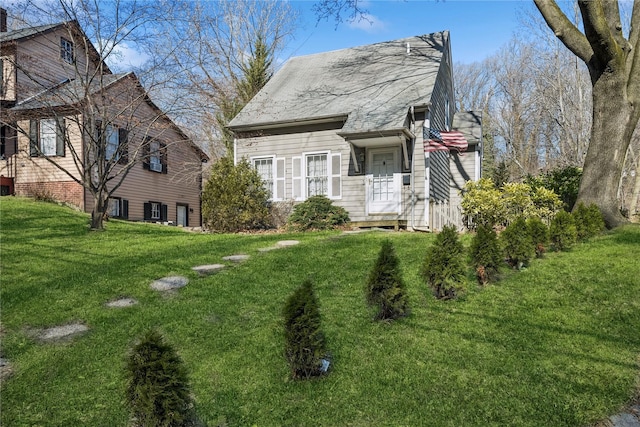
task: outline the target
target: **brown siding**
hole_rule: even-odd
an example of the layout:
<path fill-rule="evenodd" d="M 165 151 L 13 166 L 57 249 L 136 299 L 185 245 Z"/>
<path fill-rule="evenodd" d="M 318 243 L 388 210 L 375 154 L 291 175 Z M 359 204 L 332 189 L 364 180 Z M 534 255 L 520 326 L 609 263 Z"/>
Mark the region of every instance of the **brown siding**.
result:
<path fill-rule="evenodd" d="M 54 30 L 26 39 L 18 40 L 17 45 L 17 55 L 16 59 L 18 71 L 16 79 L 17 85 L 17 101 L 23 100 L 44 89 L 58 84 L 67 79 L 73 79 L 83 76 L 91 76 L 95 67 L 91 66 L 87 72 L 88 54 L 83 48 L 84 44 L 78 35 L 74 35 L 64 27 L 60 27 Z M 76 60 L 74 64 L 69 64 L 60 57 L 60 42 L 61 36 L 73 42 Z"/>

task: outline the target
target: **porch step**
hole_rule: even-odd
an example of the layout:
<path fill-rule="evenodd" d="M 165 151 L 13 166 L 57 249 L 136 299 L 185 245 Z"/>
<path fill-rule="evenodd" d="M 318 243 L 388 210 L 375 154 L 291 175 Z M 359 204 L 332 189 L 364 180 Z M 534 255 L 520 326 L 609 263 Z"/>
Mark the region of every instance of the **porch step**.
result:
<path fill-rule="evenodd" d="M 371 221 L 352 221 L 348 224 L 355 228 L 391 227 L 393 227 L 396 232 L 401 228 L 406 230 L 407 224 L 407 220 L 373 220 Z"/>

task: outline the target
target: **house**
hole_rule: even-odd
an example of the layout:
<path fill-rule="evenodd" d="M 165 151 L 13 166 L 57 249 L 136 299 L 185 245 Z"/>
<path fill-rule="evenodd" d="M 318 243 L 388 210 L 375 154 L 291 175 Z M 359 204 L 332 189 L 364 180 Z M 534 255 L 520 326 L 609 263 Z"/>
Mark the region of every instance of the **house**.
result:
<path fill-rule="evenodd" d="M 201 226 L 200 206 L 202 163 L 208 158 L 163 111 L 155 105 L 133 73 L 116 74 L 112 72 L 75 21 L 7 31 L 6 12 L 2 11 L 0 26 L 0 121 L 2 193 L 53 199 L 73 205 L 89 213 L 97 209 L 101 185 L 110 193 L 107 212 L 109 216 L 126 219 L 171 223 L 184 226 Z"/>
<path fill-rule="evenodd" d="M 292 200 L 298 202 L 320 193 L 347 210 L 354 225 L 407 227 L 416 230 L 437 230 L 450 223 L 462 226 L 459 191 L 466 181 L 480 179 L 482 139 L 480 114 L 472 112 L 455 113 L 454 88 L 449 31 L 300 57 L 291 58 L 230 123 L 229 128 L 236 134 L 234 159 L 247 158 L 252 162 L 267 183 L 274 202 Z"/>

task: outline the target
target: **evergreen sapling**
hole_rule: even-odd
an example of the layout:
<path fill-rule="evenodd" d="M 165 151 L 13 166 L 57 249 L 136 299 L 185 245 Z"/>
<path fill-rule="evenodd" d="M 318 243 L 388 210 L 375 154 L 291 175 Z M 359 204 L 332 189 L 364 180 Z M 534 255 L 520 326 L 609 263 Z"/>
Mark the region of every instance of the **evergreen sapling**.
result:
<path fill-rule="evenodd" d="M 382 244 L 378 257 L 369 275 L 367 282 L 367 300 L 370 305 L 377 306 L 378 310 L 376 314 L 375 318 L 379 320 L 392 320 L 408 315 L 408 303 L 406 291 L 399 266 L 399 262 L 392 244 L 389 240 L 385 240 Z"/>

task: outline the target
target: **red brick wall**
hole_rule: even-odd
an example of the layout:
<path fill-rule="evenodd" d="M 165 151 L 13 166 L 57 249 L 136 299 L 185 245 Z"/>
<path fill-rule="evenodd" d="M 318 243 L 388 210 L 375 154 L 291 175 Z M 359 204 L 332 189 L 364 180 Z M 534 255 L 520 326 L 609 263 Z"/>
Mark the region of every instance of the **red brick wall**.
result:
<path fill-rule="evenodd" d="M 72 181 L 59 181 L 57 182 L 19 183 L 15 183 L 15 189 L 16 195 L 32 197 L 42 200 L 50 200 L 67 203 L 84 211 L 84 190 L 82 186 Z"/>

